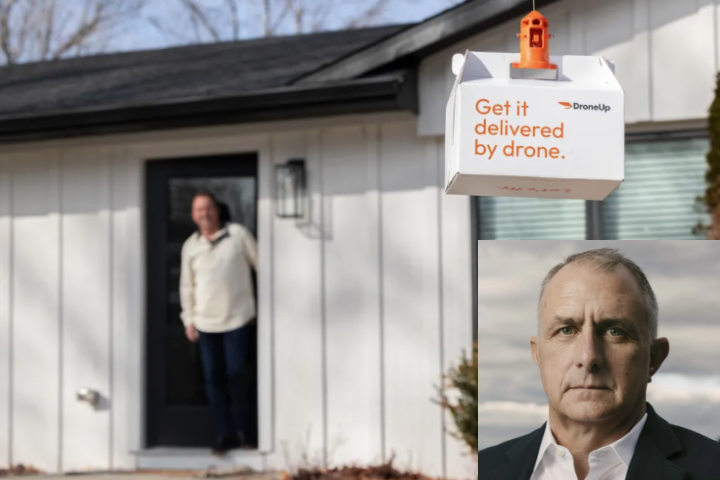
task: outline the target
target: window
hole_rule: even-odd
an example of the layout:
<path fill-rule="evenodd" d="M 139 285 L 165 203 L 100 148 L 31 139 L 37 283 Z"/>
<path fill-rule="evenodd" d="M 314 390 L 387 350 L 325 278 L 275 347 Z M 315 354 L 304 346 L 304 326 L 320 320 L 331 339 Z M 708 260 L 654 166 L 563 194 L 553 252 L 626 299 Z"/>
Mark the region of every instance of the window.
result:
<path fill-rule="evenodd" d="M 705 190 L 704 175 L 707 168 L 705 156 L 709 148 L 708 139 L 691 139 L 655 142 L 629 143 L 626 148 L 626 180 L 621 187 L 603 202 L 603 232 L 606 239 L 698 239 L 703 237 L 693 234 L 693 226 L 710 221 L 708 215 L 697 206 L 696 200 Z"/>
<path fill-rule="evenodd" d="M 585 239 L 586 233 L 585 201 L 502 197 L 479 197 L 479 239 L 484 240 L 507 239 Z"/>
<path fill-rule="evenodd" d="M 626 147 L 626 179 L 622 186 L 603 202 L 501 197 L 479 197 L 475 199 L 474 217 L 477 238 L 481 240 L 512 239 L 586 239 L 589 231 L 600 230 L 594 239 L 701 239 L 705 237 L 693 234 L 693 226 L 709 222 L 709 216 L 696 204 L 696 198 L 704 194 L 704 175 L 707 168 L 705 156 L 709 148 L 708 138 L 691 138 L 662 141 L 629 142 Z M 591 218 L 587 212 L 596 212 Z"/>

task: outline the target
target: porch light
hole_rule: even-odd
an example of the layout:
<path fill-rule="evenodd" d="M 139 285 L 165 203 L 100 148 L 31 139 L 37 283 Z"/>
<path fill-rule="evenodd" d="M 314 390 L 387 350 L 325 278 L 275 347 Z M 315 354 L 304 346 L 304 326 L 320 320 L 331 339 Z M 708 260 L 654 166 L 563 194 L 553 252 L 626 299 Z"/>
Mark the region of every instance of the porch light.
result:
<path fill-rule="evenodd" d="M 302 218 L 304 213 L 304 202 L 306 191 L 306 181 L 305 160 L 297 159 L 292 159 L 283 164 L 276 165 L 276 194 L 277 216 L 281 218 Z"/>

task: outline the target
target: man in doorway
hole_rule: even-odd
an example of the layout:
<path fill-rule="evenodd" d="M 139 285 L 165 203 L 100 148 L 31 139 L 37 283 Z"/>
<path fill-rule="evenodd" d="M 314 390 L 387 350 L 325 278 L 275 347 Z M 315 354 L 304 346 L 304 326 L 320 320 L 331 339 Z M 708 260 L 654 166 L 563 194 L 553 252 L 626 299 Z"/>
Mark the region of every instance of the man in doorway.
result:
<path fill-rule="evenodd" d="M 529 434 L 479 452 L 479 480 L 641 480 L 652 479 L 675 480 L 720 480 L 720 444 L 695 432 L 670 424 L 658 415 L 646 400 L 646 388 L 669 354 L 669 340 L 658 337 L 658 303 L 649 281 L 639 266 L 615 250 L 599 249 L 573 255 L 550 270 L 542 283 L 538 308 L 538 335 L 530 340 L 531 355 L 537 365 L 549 405 L 549 421 L 539 429 Z"/>
<path fill-rule="evenodd" d="M 221 454 L 244 445 L 249 429 L 241 410 L 243 399 L 242 383 L 247 349 L 249 324 L 257 316 L 251 269 L 257 270 L 257 246 L 253 235 L 240 224 L 221 221 L 219 204 L 212 194 L 203 192 L 195 195 L 192 202 L 192 219 L 199 229 L 187 239 L 182 248 L 180 284 L 181 316 L 188 341 L 199 342 L 207 395 L 213 417 L 216 440 L 212 448 L 214 453 Z"/>

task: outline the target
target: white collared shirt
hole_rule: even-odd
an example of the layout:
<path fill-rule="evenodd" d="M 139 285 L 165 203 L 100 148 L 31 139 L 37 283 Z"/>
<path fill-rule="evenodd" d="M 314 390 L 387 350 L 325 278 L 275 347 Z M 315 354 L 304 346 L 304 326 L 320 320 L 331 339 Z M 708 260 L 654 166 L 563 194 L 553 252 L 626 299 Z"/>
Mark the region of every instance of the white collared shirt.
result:
<path fill-rule="evenodd" d="M 647 412 L 627 435 L 613 443 L 590 453 L 589 457 L 590 471 L 585 480 L 625 480 L 630 463 L 641 432 L 647 420 Z M 567 448 L 558 445 L 553 435 L 548 420 L 534 470 L 530 480 L 578 480 L 574 467 L 573 457 Z"/>

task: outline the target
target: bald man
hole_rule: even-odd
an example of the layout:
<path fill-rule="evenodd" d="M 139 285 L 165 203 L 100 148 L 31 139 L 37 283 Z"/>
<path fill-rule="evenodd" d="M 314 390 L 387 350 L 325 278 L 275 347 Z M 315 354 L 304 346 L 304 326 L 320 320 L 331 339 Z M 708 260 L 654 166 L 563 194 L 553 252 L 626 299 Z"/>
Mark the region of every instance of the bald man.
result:
<path fill-rule="evenodd" d="M 531 354 L 538 367 L 549 405 L 548 423 L 532 433 L 479 452 L 479 480 L 720 480 L 720 443 L 681 427 L 671 425 L 661 418 L 646 401 L 646 388 L 669 354 L 669 340 L 658 337 L 658 305 L 652 288 L 640 267 L 617 251 L 610 249 L 598 249 L 571 256 L 550 271 L 542 283 L 538 312 L 538 334 L 530 340 Z"/>

